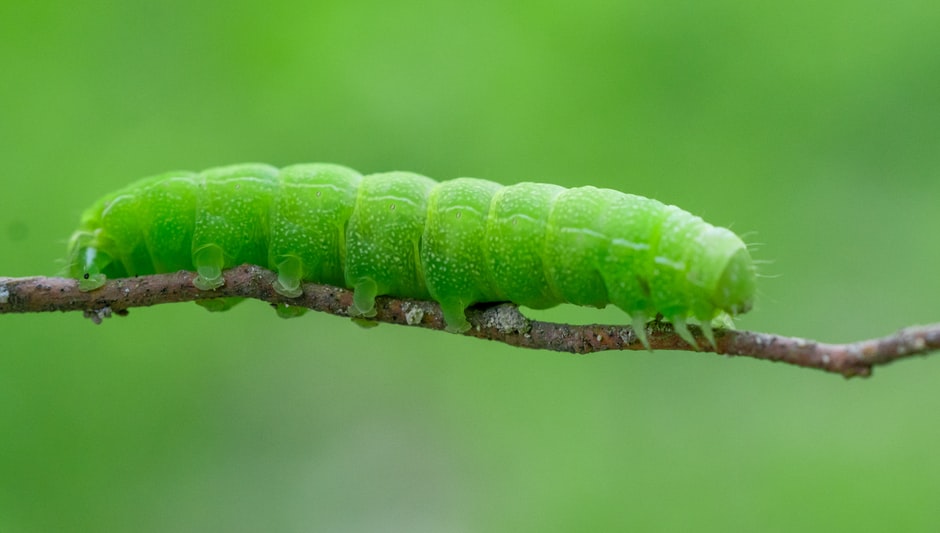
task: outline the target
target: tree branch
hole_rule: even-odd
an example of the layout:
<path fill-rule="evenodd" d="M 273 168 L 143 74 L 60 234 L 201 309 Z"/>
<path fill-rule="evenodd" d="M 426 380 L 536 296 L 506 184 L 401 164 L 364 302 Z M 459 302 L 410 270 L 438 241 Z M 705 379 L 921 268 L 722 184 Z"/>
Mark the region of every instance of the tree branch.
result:
<path fill-rule="evenodd" d="M 304 294 L 295 300 L 279 294 L 271 288 L 277 274 L 256 266 L 244 265 L 224 272 L 226 284 L 215 291 L 201 291 L 192 285 L 194 273 L 184 272 L 110 280 L 102 288 L 80 293 L 76 279 L 42 277 L 0 278 L 0 314 L 79 310 L 96 322 L 112 314 L 125 315 L 128 308 L 167 303 L 233 297 L 243 297 L 346 316 L 352 303 L 352 292 L 346 289 L 309 283 L 303 285 Z M 745 356 L 823 370 L 849 377 L 870 375 L 873 367 L 940 349 L 940 323 L 929 326 L 906 328 L 891 336 L 848 344 L 826 344 L 804 339 L 733 330 L 715 330 L 715 347 L 710 345 L 698 328 L 690 326 L 700 350 L 733 356 Z M 608 325 L 572 325 L 529 320 L 512 304 L 495 304 L 468 309 L 467 317 L 473 327 L 464 335 L 503 342 L 515 346 L 581 354 L 607 350 L 644 350 L 631 327 Z M 444 330 L 444 321 L 438 305 L 433 302 L 381 297 L 376 301 L 377 315 L 369 320 L 440 330 Z M 651 348 L 658 349 L 696 351 L 674 333 L 670 324 L 653 321 L 646 328 Z"/>

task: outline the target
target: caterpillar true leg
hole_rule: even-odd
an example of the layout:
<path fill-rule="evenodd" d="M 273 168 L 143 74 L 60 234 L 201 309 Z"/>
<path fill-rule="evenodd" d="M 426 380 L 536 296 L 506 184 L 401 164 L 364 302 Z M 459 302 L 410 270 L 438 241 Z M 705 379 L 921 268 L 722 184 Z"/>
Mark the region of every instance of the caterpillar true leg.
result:
<path fill-rule="evenodd" d="M 673 330 L 686 342 L 694 348 L 698 349 L 698 345 L 695 340 L 688 327 L 685 317 L 679 316 L 675 316 L 668 320 L 673 324 Z"/>
<path fill-rule="evenodd" d="M 646 326 L 648 322 L 648 318 L 644 315 L 636 312 L 631 318 L 632 329 L 640 341 L 647 350 L 651 350 L 650 345 L 646 331 Z"/>
<path fill-rule="evenodd" d="M 716 348 L 714 333 L 711 322 L 706 320 L 700 321 L 700 327 L 703 334 L 712 348 Z"/>

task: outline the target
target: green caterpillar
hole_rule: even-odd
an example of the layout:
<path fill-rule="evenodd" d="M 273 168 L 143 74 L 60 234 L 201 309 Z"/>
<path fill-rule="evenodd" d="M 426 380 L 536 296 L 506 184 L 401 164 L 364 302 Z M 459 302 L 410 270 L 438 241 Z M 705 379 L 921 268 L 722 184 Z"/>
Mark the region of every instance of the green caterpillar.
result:
<path fill-rule="evenodd" d="M 710 321 L 725 313 L 733 315 L 750 310 L 755 290 L 755 268 L 745 244 L 731 230 L 715 227 L 674 206 L 617 191 L 587 187 L 567 189 L 552 184 L 524 183 L 508 186 L 470 177 L 438 182 L 414 173 L 393 172 L 364 176 L 346 167 L 328 164 L 302 164 L 279 169 L 264 164 L 240 164 L 200 172 L 172 172 L 144 179 L 101 199 L 85 212 L 69 243 L 68 275 L 78 278 L 81 290 L 92 291 L 111 278 L 184 270 L 196 270 L 195 286 L 206 291 L 223 285 L 222 270 L 248 262 L 276 270 L 275 290 L 289 297 L 301 296 L 303 280 L 354 289 L 353 316 L 374 316 L 374 298 L 380 294 L 438 301 L 450 331 L 463 332 L 470 328 L 464 310 L 475 303 L 508 301 L 538 309 L 564 303 L 600 307 L 613 304 L 629 314 L 639 338 L 647 345 L 643 325 L 657 314 L 672 322 L 677 332 L 691 342 L 687 319 L 696 319 L 711 339 Z"/>

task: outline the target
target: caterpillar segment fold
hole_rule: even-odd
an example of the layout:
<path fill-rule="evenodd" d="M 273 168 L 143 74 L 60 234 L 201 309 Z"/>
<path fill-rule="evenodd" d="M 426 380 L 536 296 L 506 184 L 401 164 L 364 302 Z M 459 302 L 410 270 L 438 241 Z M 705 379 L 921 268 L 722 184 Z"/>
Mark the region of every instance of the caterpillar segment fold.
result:
<path fill-rule="evenodd" d="M 617 306 L 629 315 L 639 343 L 649 347 L 645 326 L 650 317 L 663 316 L 689 345 L 697 345 L 687 324 L 698 323 L 707 341 L 714 346 L 713 320 L 743 313 L 752 308 L 756 279 L 754 263 L 743 241 L 729 230 L 713 226 L 677 207 L 639 196 L 593 187 L 565 188 L 555 185 L 526 182 L 507 186 L 471 177 L 441 182 L 410 172 L 389 172 L 364 176 L 344 166 L 314 163 L 278 168 L 262 164 L 239 164 L 195 173 L 178 171 L 147 178 L 103 198 L 86 211 L 69 243 L 68 275 L 78 278 L 81 290 L 95 290 L 108 279 L 182 270 L 196 271 L 195 286 L 207 292 L 224 285 L 223 270 L 248 262 L 277 271 L 274 290 L 290 298 L 300 297 L 306 281 L 351 288 L 354 292 L 350 315 L 366 319 L 375 315 L 375 297 L 382 295 L 439 301 L 449 332 L 463 332 L 471 328 L 464 311 L 476 303 L 507 301 L 538 309 L 565 303 L 594 307 Z M 280 316 L 302 315 L 302 306 L 278 306 Z M 235 303 L 227 300 L 203 305 L 222 310 Z"/>

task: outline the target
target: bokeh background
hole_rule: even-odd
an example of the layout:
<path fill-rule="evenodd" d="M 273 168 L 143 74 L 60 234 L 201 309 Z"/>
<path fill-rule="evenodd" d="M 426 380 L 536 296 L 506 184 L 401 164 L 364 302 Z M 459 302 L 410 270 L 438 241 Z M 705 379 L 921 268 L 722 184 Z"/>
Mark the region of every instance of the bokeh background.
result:
<path fill-rule="evenodd" d="M 148 174 L 240 162 L 338 162 L 365 172 L 412 170 L 440 179 L 475 175 L 507 184 L 525 180 L 612 187 L 673 203 L 746 236 L 763 264 L 758 308 L 737 322 L 742 328 L 842 342 L 887 334 L 902 326 L 940 321 L 940 31 L 940 11 L 926 1 L 739 2 L 633 1 L 432 3 L 347 0 L 320 2 L 0 2 L 0 276 L 55 274 L 81 210 L 102 194 Z M 877 370 L 872 380 L 851 380 L 771 363 L 690 353 L 606 353 L 583 357 L 519 349 L 452 335 L 384 325 L 367 331 L 342 318 L 313 314 L 285 321 L 260 302 L 247 302 L 227 313 L 209 314 L 191 303 L 136 310 L 97 327 L 77 314 L 0 316 L 0 531 L 554 531 L 667 530 L 832 531 L 937 530 L 940 481 L 940 357 L 910 360 Z M 621 313 L 560 308 L 539 315 L 572 322 L 623 321 Z"/>

